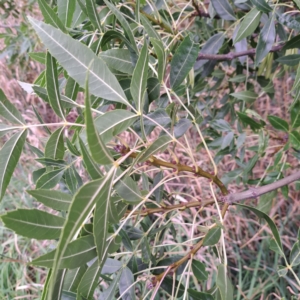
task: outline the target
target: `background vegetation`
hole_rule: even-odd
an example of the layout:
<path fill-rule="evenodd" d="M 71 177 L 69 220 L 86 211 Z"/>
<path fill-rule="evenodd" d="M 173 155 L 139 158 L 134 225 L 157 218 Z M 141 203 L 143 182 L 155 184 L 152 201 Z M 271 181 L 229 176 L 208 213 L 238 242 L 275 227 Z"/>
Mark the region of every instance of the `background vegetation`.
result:
<path fill-rule="evenodd" d="M 12 153 L 12 160 L 2 159 L 1 197 L 5 190 L 25 139 L 24 123 L 29 128 L 24 150 L 1 206 L 6 227 L 2 227 L 3 263 L 1 267 L 3 297 L 58 298 L 62 293 L 62 299 L 90 298 L 111 299 L 169 299 L 170 295 L 179 299 L 296 299 L 299 292 L 299 190 L 297 185 L 284 186 L 258 198 L 254 187 L 267 186 L 299 170 L 299 93 L 297 68 L 299 59 L 298 10 L 293 2 L 269 3 L 262 1 L 231 3 L 224 1 L 199 2 L 143 3 L 77 1 L 73 9 L 62 2 L 33 1 L 25 4 L 3 3 L 2 47 L 3 88 L 5 95 L 1 94 L 3 146 L 0 154 Z M 91 205 L 76 234 L 71 234 L 71 224 L 87 206 L 79 207 L 93 187 L 98 191 L 98 204 L 108 205 L 106 214 Z M 242 206 L 223 204 L 228 190 L 234 195 L 245 189 L 251 192 L 246 204 L 257 209 L 246 209 Z M 54 265 L 36 257 L 53 249 L 59 236 L 61 257 L 56 255 Z M 12 76 L 26 83 L 35 83 L 35 87 L 20 83 L 29 95 L 24 94 L 14 81 L 7 81 Z M 54 267 L 56 282 L 42 269 L 36 267 Z M 48 26 L 31 18 L 31 26 L 24 12 L 42 19 Z M 75 60 L 84 64 L 80 67 L 73 61 L 65 63 L 74 49 Z M 47 39 L 47 35 L 60 41 L 63 51 Z M 116 245 L 105 248 L 107 238 L 114 236 Z M 62 249 L 77 236 L 79 242 L 72 248 Z M 118 212 L 109 213 L 116 202 L 120 218 L 114 219 Z M 66 250 L 74 257 L 69 262 L 63 259 Z M 45 199 L 46 193 L 61 204 L 54 204 Z M 54 225 L 61 224 L 62 232 L 49 230 Z M 113 92 L 101 85 L 103 80 L 113 87 Z M 115 129 L 103 134 L 105 125 Z M 101 74 L 104 62 L 110 69 Z M 31 214 L 22 208 L 38 209 Z M 39 37 L 51 54 L 46 54 Z M 11 107 L 6 98 L 11 100 L 18 111 Z M 10 146 L 9 141 L 17 141 L 17 147 Z M 68 279 L 75 276 L 76 280 L 73 286 Z M 64 291 L 58 288 L 64 278 Z M 70 209 L 63 201 L 73 202 Z M 111 157 L 119 162 L 120 167 L 111 161 Z M 96 58 L 88 48 L 95 52 L 101 59 Z M 65 194 L 54 194 L 53 188 Z M 115 271 L 106 273 L 108 266 Z M 88 262 L 97 256 L 99 261 Z M 35 189 L 30 195 L 24 191 Z M 37 126 L 40 121 L 48 126 Z M 8 130 L 16 135 L 5 135 Z M 84 123 L 88 133 L 81 129 Z M 33 264 L 24 264 L 36 258 Z M 25 226 L 24 221 L 35 224 Z"/>

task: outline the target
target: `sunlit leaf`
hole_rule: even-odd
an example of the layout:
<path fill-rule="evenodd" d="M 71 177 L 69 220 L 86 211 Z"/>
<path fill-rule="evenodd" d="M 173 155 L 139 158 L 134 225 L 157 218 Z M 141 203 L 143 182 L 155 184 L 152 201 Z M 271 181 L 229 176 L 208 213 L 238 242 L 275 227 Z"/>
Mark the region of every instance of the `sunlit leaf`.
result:
<path fill-rule="evenodd" d="M 15 231 L 16 233 L 27 237 L 41 240 L 42 239 L 55 239 L 59 237 L 65 220 L 64 218 L 50 214 L 46 212 L 35 209 L 27 210 L 29 209 L 18 209 L 1 216 L 1 218 L 7 228 Z"/>
<path fill-rule="evenodd" d="M 94 54 L 93 51 L 78 41 L 73 39 L 52 26 L 36 20 L 30 17 L 28 18 L 38 35 L 50 52 L 64 68 L 68 71 L 69 75 L 77 81 L 81 86 L 85 85 L 87 71 L 89 74 L 89 88 L 91 93 L 96 96 L 105 98 L 106 99 L 128 104 L 126 97 L 116 78 L 111 72 L 103 61 Z"/>

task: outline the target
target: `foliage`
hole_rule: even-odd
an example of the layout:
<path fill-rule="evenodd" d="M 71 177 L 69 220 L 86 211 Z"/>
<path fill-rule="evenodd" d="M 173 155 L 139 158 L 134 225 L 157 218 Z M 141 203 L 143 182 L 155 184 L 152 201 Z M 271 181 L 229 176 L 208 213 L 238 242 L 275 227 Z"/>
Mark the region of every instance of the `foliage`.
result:
<path fill-rule="evenodd" d="M 32 58 L 46 66 L 33 85 L 27 85 L 27 91 L 36 94 L 49 104 L 61 122 L 46 124 L 37 116 L 41 123 L 29 125 L 1 91 L 0 96 L 0 114 L 7 122 L 0 127 L 1 134 L 9 137 L 0 151 L 0 195 L 3 197 L 23 149 L 29 129 L 41 125 L 49 136 L 44 149 L 31 148 L 41 166 L 32 174 L 37 189 L 27 191 L 31 196 L 56 212 L 20 208 L 1 216 L 6 227 L 28 238 L 58 240 L 57 248 L 33 260 L 30 264 L 50 268 L 41 299 L 92 299 L 99 292 L 99 299 L 223 299 L 235 299 L 239 294 L 226 249 L 230 242 L 225 239 L 226 226 L 225 215 L 234 204 L 237 214 L 247 210 L 266 222 L 272 233 L 267 251 L 274 252 L 279 258 L 277 278 L 285 277 L 288 282 L 292 282 L 289 297 L 299 292 L 299 233 L 289 254 L 283 245 L 279 231 L 269 214 L 269 202 L 275 198 L 278 188 L 288 198 L 287 184 L 300 179 L 299 171 L 287 177 L 293 166 L 286 161 L 290 153 L 298 164 L 300 156 L 299 67 L 296 74 L 292 91 L 293 97 L 288 116 L 284 119 L 266 112 L 257 111 L 255 105 L 259 95 L 265 94 L 272 98 L 274 94 L 272 79 L 298 64 L 300 57 L 298 53 L 300 22 L 288 5 L 278 5 L 259 0 L 231 3 L 226 0 L 212 0 L 207 8 L 195 2 L 184 3 L 97 1 L 59 1 L 50 5 L 44 0 L 38 0 L 44 21 L 28 18 L 31 25 L 48 51 L 30 54 Z M 234 181 L 246 187 L 256 185 L 243 193 L 229 194 L 228 184 Z M 259 179 L 254 176 L 253 168 L 267 157 L 268 167 Z M 235 169 L 229 172 L 220 168 L 226 156 L 232 157 Z M 238 203 L 239 200 L 261 197 L 256 207 Z M 269 144 L 272 139 L 280 142 L 270 156 Z M 74 122 L 68 122 L 68 113 L 76 111 L 78 116 Z M 193 186 L 202 183 L 202 195 L 196 194 Z M 252 134 L 258 138 L 254 146 L 246 142 Z M 207 256 L 214 256 L 213 269 L 207 262 Z M 185 161 L 178 161 L 178 153 L 184 153 Z M 202 155 L 206 157 L 202 168 L 198 162 Z M 188 236 L 181 235 L 185 227 L 189 227 Z M 193 215 L 185 225 L 186 215 Z M 217 214 L 211 214 L 213 206 Z M 84 105 L 80 100 L 84 94 Z"/>

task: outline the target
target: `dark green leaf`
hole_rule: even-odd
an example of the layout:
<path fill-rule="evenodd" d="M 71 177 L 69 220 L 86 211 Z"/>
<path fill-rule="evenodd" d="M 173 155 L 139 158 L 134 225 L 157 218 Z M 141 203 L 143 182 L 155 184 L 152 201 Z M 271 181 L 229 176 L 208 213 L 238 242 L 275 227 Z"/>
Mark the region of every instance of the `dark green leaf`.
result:
<path fill-rule="evenodd" d="M 64 168 L 60 168 L 43 174 L 37 181 L 36 184 L 36 189 L 50 189 L 55 187 L 59 182 L 63 174 L 65 169 Z"/>
<path fill-rule="evenodd" d="M 147 84 L 148 70 L 148 50 L 147 43 L 144 43 L 137 62 L 133 73 L 130 87 L 130 91 L 134 101 L 135 102 L 135 106 L 138 112 L 142 114 L 143 110 L 144 102 L 144 98 Z"/>
<path fill-rule="evenodd" d="M 0 115 L 7 120 L 14 124 L 19 124 L 23 125 L 26 123 L 25 122 L 20 112 L 16 109 L 14 105 L 10 103 L 10 102 L 7 98 L 1 88 L 0 90 Z"/>
<path fill-rule="evenodd" d="M 192 263 L 192 268 L 194 276 L 200 281 L 202 281 L 207 280 L 208 276 L 208 272 L 205 269 L 205 265 L 199 261 L 197 260 L 193 260 Z"/>
<path fill-rule="evenodd" d="M 289 127 L 288 123 L 284 120 L 278 117 L 274 116 L 268 116 L 268 119 L 271 124 L 275 129 L 283 131 L 288 132 L 289 128 Z"/>
<path fill-rule="evenodd" d="M 147 18 L 147 17 L 141 14 L 140 17 L 140 18 L 145 30 L 150 38 L 150 40 L 153 39 L 157 39 L 155 40 L 161 41 L 160 36 L 157 32 L 153 27 L 151 23 Z M 152 44 L 152 41 L 151 42 Z"/>
<path fill-rule="evenodd" d="M 272 9 L 269 5 L 265 0 L 251 0 L 251 1 L 256 8 L 262 12 L 267 13 L 271 12 L 272 10 Z"/>
<path fill-rule="evenodd" d="M 87 236 L 79 238 L 74 241 L 70 242 L 69 244 L 65 245 L 66 250 L 64 255 L 61 259 L 60 269 L 67 268 L 72 269 L 77 268 L 83 265 L 94 258 L 95 258 L 96 254 L 96 248 L 94 242 L 93 235 L 87 235 Z M 32 264 L 45 267 L 50 268 L 52 267 L 55 259 L 55 254 L 56 250 L 54 250 L 44 255 L 43 255 L 32 261 Z"/>
<path fill-rule="evenodd" d="M 45 149 L 45 157 L 48 158 L 52 158 L 56 160 L 63 159 L 64 155 L 64 148 L 63 133 L 64 127 L 60 127 L 62 128 L 58 128 L 53 134 L 52 133 L 46 144 Z"/>
<path fill-rule="evenodd" d="M 19 160 L 26 138 L 27 134 L 26 130 L 15 133 L 5 144 L 4 144 L 0 151 L 0 200 L 2 199 L 5 193 L 7 187 L 9 183 L 15 168 Z"/>
<path fill-rule="evenodd" d="M 66 33 L 67 32 L 63 24 L 59 18 L 58 16 L 46 2 L 45 0 L 38 0 L 38 3 L 44 18 L 45 22 L 61 30 L 61 31 Z"/>
<path fill-rule="evenodd" d="M 34 197 L 37 201 L 42 203 L 48 207 L 59 211 L 61 210 L 66 211 L 68 210 L 72 200 L 72 196 L 69 194 L 63 193 L 59 191 L 51 190 L 46 190 L 41 189 L 37 190 L 27 190 L 27 193 Z"/>
<path fill-rule="evenodd" d="M 300 35 L 298 35 L 292 38 L 286 43 L 282 49 L 282 51 L 288 50 L 289 49 L 300 48 Z"/>
<path fill-rule="evenodd" d="M 186 36 L 177 49 L 173 57 L 171 62 L 170 81 L 171 88 L 174 90 L 176 88 L 182 83 L 194 65 L 199 51 L 199 45 L 194 43 L 189 36 Z"/>
<path fill-rule="evenodd" d="M 244 38 L 248 37 L 250 35 L 254 32 L 258 25 L 262 14 L 262 12 L 261 12 L 255 8 L 254 8 L 249 12 L 247 13 L 240 25 L 240 27 L 234 40 L 234 43 L 236 43 Z"/>
<path fill-rule="evenodd" d="M 233 10 L 228 0 L 212 0 L 211 2 L 215 10 L 220 17 L 225 20 L 236 20 L 236 18 Z"/>
<path fill-rule="evenodd" d="M 172 295 L 173 291 L 173 285 L 175 285 L 175 293 L 178 289 L 177 297 L 179 298 L 183 295 L 185 290 L 185 286 L 177 280 L 174 280 L 173 282 L 173 278 L 167 277 L 166 276 L 161 284 L 161 286 L 167 293 L 168 291 L 168 294 Z"/>
<path fill-rule="evenodd" d="M 86 271 L 87 270 L 87 266 L 85 265 L 82 266 L 78 268 L 72 269 L 67 270 L 67 272 L 64 280 L 63 289 L 65 291 L 69 291 L 76 292 L 77 290 L 78 285 L 82 277 Z M 75 300 L 76 298 L 76 293 L 75 295 Z"/>
<path fill-rule="evenodd" d="M 296 128 L 300 127 L 300 103 L 298 103 L 294 105 L 291 110 L 291 126 L 292 128 Z"/>
<path fill-rule="evenodd" d="M 141 248 L 142 258 L 142 262 L 148 264 L 150 262 L 151 256 L 151 249 L 148 241 L 147 236 L 144 236 L 141 241 Z"/>
<path fill-rule="evenodd" d="M 237 112 L 239 119 L 245 124 L 250 126 L 253 131 L 255 131 L 265 126 L 264 122 L 261 121 L 260 123 L 257 122 L 251 118 L 245 113 Z"/>
<path fill-rule="evenodd" d="M 149 77 L 147 81 L 147 89 L 149 102 L 151 102 L 158 99 L 160 95 L 160 84 L 158 79 L 154 77 Z"/>
<path fill-rule="evenodd" d="M 268 20 L 265 24 L 259 36 L 258 43 L 256 48 L 256 52 L 255 63 L 257 65 L 261 62 L 271 49 L 275 40 L 276 35 L 275 24 L 273 16 L 270 16 Z M 265 0 L 261 0 L 259 1 L 263 1 Z"/>
<path fill-rule="evenodd" d="M 164 78 L 165 67 L 166 63 L 166 55 L 165 51 L 164 46 L 161 40 L 151 37 L 150 40 L 155 50 L 156 55 L 158 60 L 158 71 L 157 69 L 158 74 L 158 78 L 159 82 L 162 82 Z"/>
<path fill-rule="evenodd" d="M 290 54 L 292 55 L 287 55 L 279 58 L 275 60 L 278 62 L 282 64 L 283 64 L 294 67 L 295 66 L 300 62 L 300 54 Z"/>
<path fill-rule="evenodd" d="M 73 100 L 76 100 L 79 88 L 79 86 L 77 82 L 71 77 L 69 77 L 67 81 L 67 83 L 65 89 L 65 96 Z"/>
<path fill-rule="evenodd" d="M 59 237 L 65 220 L 64 218 L 35 209 L 27 210 L 29 209 L 19 209 L 0 216 L 5 225 L 10 229 L 23 236 L 40 240 L 43 239 L 55 239 Z"/>
<path fill-rule="evenodd" d="M 294 130 L 295 131 L 293 131 L 289 134 L 289 138 L 293 147 L 297 150 L 300 150 L 300 133 Z"/>
<path fill-rule="evenodd" d="M 204 246 L 212 246 L 218 243 L 219 240 L 221 236 L 221 228 L 219 227 L 214 227 L 209 230 L 204 238 L 203 245 Z"/>
<path fill-rule="evenodd" d="M 96 5 L 95 0 L 86 0 L 86 11 L 88 15 L 89 19 L 95 28 L 96 29 L 97 29 L 101 32 L 103 31 L 102 28 L 99 16 L 98 14 Z"/>
<path fill-rule="evenodd" d="M 67 164 L 66 161 L 62 160 L 50 159 L 52 158 L 39 157 L 41 158 L 36 158 L 36 161 L 44 165 L 45 166 L 49 166 L 61 168 L 66 168 Z"/>
<path fill-rule="evenodd" d="M 191 296 L 193 300 L 214 300 L 214 298 L 211 294 L 200 292 L 190 289 L 188 289 L 188 292 L 190 296 Z"/>
<path fill-rule="evenodd" d="M 162 199 L 164 190 L 164 184 L 161 184 L 162 179 L 163 181 L 164 175 L 162 171 L 159 171 L 155 176 L 153 180 L 153 188 L 155 188 L 154 192 L 155 199 L 157 203 L 160 203 Z M 159 185 L 156 189 L 155 187 L 159 184 Z"/>
<path fill-rule="evenodd" d="M 75 173 L 74 166 L 67 167 L 64 173 L 64 177 L 65 181 L 67 187 L 71 193 L 71 194 L 75 194 L 75 193 L 77 190 L 77 185 L 78 185 Z"/>

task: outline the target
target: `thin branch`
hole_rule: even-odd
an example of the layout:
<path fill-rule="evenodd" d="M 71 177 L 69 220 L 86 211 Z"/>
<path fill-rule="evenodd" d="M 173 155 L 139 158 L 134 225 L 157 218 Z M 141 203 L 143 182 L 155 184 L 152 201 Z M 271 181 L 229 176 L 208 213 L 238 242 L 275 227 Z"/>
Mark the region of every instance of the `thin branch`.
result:
<path fill-rule="evenodd" d="M 237 193 L 233 193 L 225 196 L 222 196 L 222 200 L 227 203 L 230 204 L 234 204 L 234 202 L 238 202 L 247 199 L 252 198 L 256 198 L 262 195 L 275 190 L 291 183 L 295 181 L 300 180 L 300 171 L 297 171 L 297 172 L 273 183 L 263 186 L 256 188 L 250 188 L 249 190 Z"/>
<path fill-rule="evenodd" d="M 252 56 L 256 53 L 256 49 L 252 48 L 254 49 L 251 49 L 239 52 L 230 52 L 226 54 L 209 54 L 199 53 L 197 58 L 198 62 L 200 60 L 208 60 L 223 61 L 232 60 L 239 57 L 246 56 Z M 275 46 L 269 51 L 271 52 L 275 52 L 279 51 L 283 48 L 284 44 L 279 45 Z"/>

